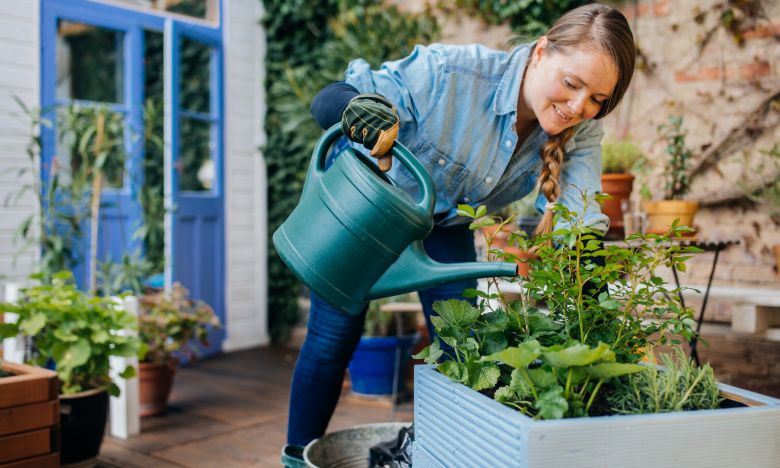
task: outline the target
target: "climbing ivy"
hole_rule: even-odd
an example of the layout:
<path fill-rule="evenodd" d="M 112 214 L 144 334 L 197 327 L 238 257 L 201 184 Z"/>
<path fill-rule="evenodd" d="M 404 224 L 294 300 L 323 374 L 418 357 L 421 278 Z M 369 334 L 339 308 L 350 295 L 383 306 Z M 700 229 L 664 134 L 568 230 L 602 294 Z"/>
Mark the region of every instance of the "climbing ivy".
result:
<path fill-rule="evenodd" d="M 543 34 L 554 22 L 558 18 L 571 9 L 593 2 L 586 0 L 439 0 L 438 6 L 444 10 L 461 14 L 466 13 L 470 16 L 480 18 L 490 25 L 509 24 L 515 34 L 527 37 L 534 37 Z"/>
<path fill-rule="evenodd" d="M 308 108 L 315 94 L 329 82 L 343 79 L 344 70 L 351 59 L 361 57 L 377 67 L 382 61 L 401 58 L 410 52 L 415 44 L 432 42 L 438 35 L 437 23 L 431 13 L 411 14 L 402 12 L 393 6 L 385 7 L 377 0 L 327 0 L 319 2 L 300 0 L 268 0 L 263 3 L 267 13 L 263 21 L 267 32 L 268 53 L 266 58 L 268 109 L 265 126 L 267 137 L 264 153 L 267 165 L 269 192 L 269 328 L 273 341 L 287 340 L 290 329 L 298 320 L 297 298 L 301 286 L 280 259 L 271 242 L 270 236 L 286 218 L 297 203 L 313 147 L 322 131 L 310 116 Z"/>

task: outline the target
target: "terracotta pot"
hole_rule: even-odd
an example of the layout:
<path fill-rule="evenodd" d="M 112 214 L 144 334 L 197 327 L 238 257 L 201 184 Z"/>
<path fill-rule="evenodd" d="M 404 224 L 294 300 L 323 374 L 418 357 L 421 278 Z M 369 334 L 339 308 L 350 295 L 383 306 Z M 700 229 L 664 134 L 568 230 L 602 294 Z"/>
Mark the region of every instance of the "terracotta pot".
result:
<path fill-rule="evenodd" d="M 774 244 L 772 248 L 773 252 L 776 262 L 776 271 L 779 276 L 780 276 L 780 244 Z"/>
<path fill-rule="evenodd" d="M 675 219 L 679 219 L 679 224 L 693 227 L 693 221 L 699 206 L 698 202 L 687 201 L 683 200 L 661 200 L 657 201 L 644 201 L 642 206 L 648 217 L 647 233 L 664 234 L 669 228 Z M 688 234 L 693 236 L 693 233 Z"/>
<path fill-rule="evenodd" d="M 622 204 L 623 200 L 629 200 L 633 187 L 634 176 L 630 174 L 602 174 L 602 191 L 610 195 L 612 198 L 605 200 L 601 207 L 602 212 L 610 218 L 610 227 L 607 236 L 621 238 L 625 237 Z"/>
<path fill-rule="evenodd" d="M 534 257 L 529 251 L 520 249 L 520 248 L 513 246 L 506 246 L 503 250 L 507 253 L 513 254 L 519 259 L 529 259 Z M 518 269 L 518 276 L 527 277 L 530 271 L 530 267 L 529 263 L 517 261 Z"/>
<path fill-rule="evenodd" d="M 514 226 L 510 224 L 506 224 L 502 226 L 500 231 L 498 231 L 499 223 L 491 226 L 486 226 L 481 228 L 482 232 L 489 238 L 493 234 L 492 247 L 494 249 L 498 249 L 505 250 L 505 248 L 508 244 L 508 237 L 513 231 Z"/>
<path fill-rule="evenodd" d="M 139 363 L 140 416 L 149 416 L 162 413 L 166 409 L 171 390 L 177 362 L 173 360 L 167 364 L 145 363 Z"/>

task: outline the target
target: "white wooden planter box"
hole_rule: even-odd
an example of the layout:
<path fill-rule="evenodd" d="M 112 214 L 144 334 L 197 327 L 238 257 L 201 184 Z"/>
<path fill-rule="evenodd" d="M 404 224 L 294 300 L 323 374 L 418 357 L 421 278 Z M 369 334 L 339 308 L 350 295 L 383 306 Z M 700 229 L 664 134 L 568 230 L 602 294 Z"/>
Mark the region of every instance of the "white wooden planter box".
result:
<path fill-rule="evenodd" d="M 722 384 L 722 391 L 752 405 L 731 408 L 658 414 L 609 416 L 545 421 L 536 421 L 440 374 L 431 365 L 417 365 L 415 369 L 414 404 L 415 438 L 413 462 L 415 468 L 438 467 L 639 467 L 752 467 L 780 467 L 780 400 Z"/>

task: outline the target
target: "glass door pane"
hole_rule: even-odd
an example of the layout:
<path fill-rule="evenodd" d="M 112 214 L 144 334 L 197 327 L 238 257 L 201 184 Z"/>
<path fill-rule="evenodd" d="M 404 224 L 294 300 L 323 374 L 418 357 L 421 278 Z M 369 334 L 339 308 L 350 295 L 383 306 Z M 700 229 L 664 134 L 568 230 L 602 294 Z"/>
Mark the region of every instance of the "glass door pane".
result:
<path fill-rule="evenodd" d="M 56 97 L 61 100 L 82 100 L 112 103 L 121 103 L 123 99 L 123 72 L 122 67 L 123 33 L 86 24 L 59 20 L 58 25 L 56 51 Z"/>

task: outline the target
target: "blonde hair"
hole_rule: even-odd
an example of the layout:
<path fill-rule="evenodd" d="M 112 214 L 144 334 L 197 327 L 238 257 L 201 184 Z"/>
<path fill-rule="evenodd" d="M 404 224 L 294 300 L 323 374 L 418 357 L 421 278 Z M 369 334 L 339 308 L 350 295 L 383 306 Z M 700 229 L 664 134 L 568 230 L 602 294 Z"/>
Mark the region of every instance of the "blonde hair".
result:
<path fill-rule="evenodd" d="M 547 40 L 546 53 L 554 53 L 594 45 L 611 58 L 618 71 L 618 80 L 612 93 L 603 104 L 595 119 L 600 119 L 612 112 L 621 100 L 629 85 L 634 71 L 636 52 L 633 36 L 626 18 L 617 9 L 601 4 L 589 4 L 570 11 L 559 18 L 546 34 Z M 555 203 L 561 193 L 560 176 L 564 161 L 565 146 L 574 133 L 574 127 L 570 127 L 560 133 L 549 138 L 540 151 L 543 167 L 538 180 L 540 191 L 548 199 L 548 204 Z M 553 213 L 548 207 L 535 231 L 535 235 L 550 233 L 553 228 Z"/>

